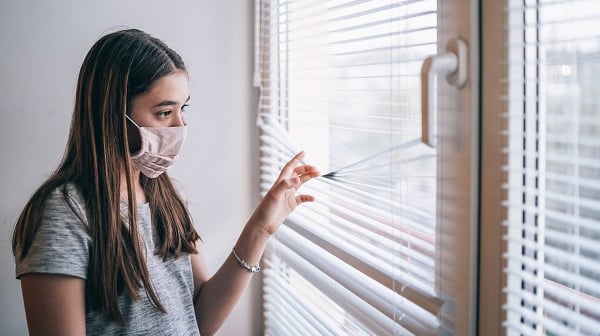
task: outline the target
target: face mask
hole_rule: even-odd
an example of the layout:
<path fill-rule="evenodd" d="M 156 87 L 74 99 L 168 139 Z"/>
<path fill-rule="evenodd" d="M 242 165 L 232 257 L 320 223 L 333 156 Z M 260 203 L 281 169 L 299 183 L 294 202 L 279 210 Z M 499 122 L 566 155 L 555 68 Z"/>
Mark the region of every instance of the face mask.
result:
<path fill-rule="evenodd" d="M 156 178 L 164 172 L 176 161 L 185 141 L 187 130 L 187 125 L 183 126 L 165 127 L 139 127 L 129 116 L 125 116 L 139 129 L 141 140 L 141 148 L 138 152 L 131 155 L 131 158 L 134 165 L 141 173 L 150 178 Z"/>

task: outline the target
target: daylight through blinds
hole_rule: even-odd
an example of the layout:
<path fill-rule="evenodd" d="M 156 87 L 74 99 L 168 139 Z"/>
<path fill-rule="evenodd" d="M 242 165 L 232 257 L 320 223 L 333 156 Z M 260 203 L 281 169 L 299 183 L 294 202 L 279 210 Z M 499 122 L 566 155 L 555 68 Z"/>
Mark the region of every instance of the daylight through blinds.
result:
<path fill-rule="evenodd" d="M 436 149 L 420 143 L 420 67 L 423 59 L 437 51 L 437 0 L 376 1 L 257 1 L 257 10 L 255 82 L 260 88 L 258 124 L 261 130 L 261 187 L 264 193 L 276 178 L 283 164 L 301 149 L 306 151 L 308 162 L 317 166 L 325 175 L 306 184 L 301 191 L 315 195 L 316 202 L 300 206 L 289 218 L 274 238 L 265 256 L 264 297 L 266 333 L 270 335 L 362 335 L 437 334 L 439 330 L 438 316 L 443 303 L 439 295 L 438 263 L 439 257 L 436 217 Z"/>
<path fill-rule="evenodd" d="M 509 41 L 507 112 L 505 133 L 507 164 L 504 168 L 507 174 L 506 189 L 506 269 L 506 327 L 509 334 L 597 335 L 600 330 L 600 88 L 597 78 L 600 74 L 600 3 L 593 0 L 571 1 L 527 0 L 523 1 L 509 1 L 507 30 Z"/>

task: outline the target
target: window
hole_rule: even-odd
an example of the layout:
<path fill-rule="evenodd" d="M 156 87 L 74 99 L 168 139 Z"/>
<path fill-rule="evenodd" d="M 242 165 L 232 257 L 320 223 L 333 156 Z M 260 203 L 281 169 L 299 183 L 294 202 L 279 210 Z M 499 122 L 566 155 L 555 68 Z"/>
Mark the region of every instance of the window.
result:
<path fill-rule="evenodd" d="M 430 334 L 440 328 L 439 314 L 444 301 L 440 293 L 438 234 L 436 214 L 436 150 L 421 143 L 420 86 L 420 67 L 426 57 L 437 52 L 437 0 L 386 1 L 259 1 L 259 58 L 261 96 L 258 116 L 262 132 L 262 181 L 265 192 L 276 177 L 282 164 L 298 150 L 298 145 L 307 152 L 308 160 L 329 175 L 305 185 L 306 191 L 318 197 L 316 202 L 298 208 L 276 235 L 265 256 L 264 295 L 266 335 L 345 335 Z"/>
<path fill-rule="evenodd" d="M 264 299 L 267 334 L 381 335 L 428 334 L 598 334 L 600 319 L 600 86 L 595 79 L 600 76 L 600 7 L 596 0 L 507 0 L 503 1 L 431 0 L 329 0 L 256 1 L 260 12 L 257 83 L 261 86 L 260 107 L 262 183 L 268 189 L 283 163 L 300 148 L 308 151 L 308 160 L 330 174 L 305 187 L 319 199 L 315 204 L 301 207 L 280 230 L 265 256 Z M 420 144 L 420 68 L 425 57 L 441 52 L 448 39 L 459 35 L 469 43 L 469 80 L 465 88 L 452 88 L 438 78 L 435 90 L 439 146 L 429 147 Z M 474 3 L 481 4 L 482 20 Z M 487 105 L 497 99 L 498 106 Z"/>
<path fill-rule="evenodd" d="M 506 319 L 504 324 L 509 334 L 523 335 L 542 334 L 558 335 L 575 334 L 598 334 L 600 328 L 600 85 L 597 79 L 600 74 L 600 7 L 597 1 L 524 0 L 508 2 L 508 108 L 504 135 L 507 139 L 506 192 L 506 263 Z"/>
<path fill-rule="evenodd" d="M 444 333 L 467 334 L 474 328 L 475 272 L 474 221 L 476 208 L 472 194 L 477 174 L 475 170 L 473 117 L 471 95 L 477 89 L 470 82 L 460 87 L 450 87 L 441 76 L 437 76 L 433 104 L 437 112 L 436 147 L 430 147 L 421 143 L 421 66 L 427 57 L 442 51 L 450 37 L 471 38 L 471 9 L 465 0 L 343 0 L 321 1 L 297 0 L 257 1 L 257 57 L 255 83 L 260 86 L 259 123 L 261 130 L 261 180 L 264 190 L 270 186 L 282 164 L 301 148 L 307 152 L 307 160 L 329 175 L 305 185 L 306 190 L 317 197 L 317 202 L 298 208 L 274 237 L 265 256 L 264 289 L 264 314 L 267 334 L 383 335 L 430 334 Z M 456 19 L 440 18 L 439 13 L 456 13 Z"/>

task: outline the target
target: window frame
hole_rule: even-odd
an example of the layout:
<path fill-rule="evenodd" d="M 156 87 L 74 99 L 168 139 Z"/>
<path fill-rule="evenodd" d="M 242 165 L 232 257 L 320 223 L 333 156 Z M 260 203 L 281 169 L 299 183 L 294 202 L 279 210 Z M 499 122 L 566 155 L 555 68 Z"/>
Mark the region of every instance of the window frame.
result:
<path fill-rule="evenodd" d="M 501 186 L 507 175 L 501 169 L 505 162 L 503 157 L 499 154 L 506 145 L 500 133 L 504 128 L 505 122 L 501 117 L 501 113 L 506 110 L 506 102 L 499 98 L 507 93 L 508 89 L 507 83 L 499 80 L 485 80 L 485 78 L 506 78 L 505 67 L 500 66 L 508 59 L 507 40 L 505 32 L 506 18 L 498 13 L 505 13 L 506 0 L 481 1 L 481 6 L 479 26 L 480 32 L 481 58 L 480 79 L 481 84 L 480 133 L 480 182 L 479 236 L 478 305 L 477 331 L 481 335 L 500 335 L 506 333 L 502 325 L 506 317 L 502 307 L 507 298 L 502 292 L 506 282 L 502 271 L 506 264 L 502 256 L 507 247 L 503 239 L 505 231 L 501 224 L 506 215 L 505 209 L 499 205 L 507 197 Z"/>

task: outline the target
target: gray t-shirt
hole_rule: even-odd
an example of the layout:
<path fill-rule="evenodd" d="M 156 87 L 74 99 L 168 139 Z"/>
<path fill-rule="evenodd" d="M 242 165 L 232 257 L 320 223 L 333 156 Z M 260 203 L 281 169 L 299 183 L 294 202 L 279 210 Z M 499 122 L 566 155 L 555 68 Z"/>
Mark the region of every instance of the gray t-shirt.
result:
<path fill-rule="evenodd" d="M 139 301 L 135 302 L 125 293 L 119 297 L 119 306 L 125 320 L 125 325 L 107 321 L 101 312 L 86 310 L 86 331 L 88 335 L 199 335 L 193 305 L 193 279 L 190 256 L 185 254 L 176 259 L 170 257 L 166 262 L 154 253 L 159 242 L 152 226 L 150 209 L 148 204 L 137 205 L 137 221 L 145 245 L 147 266 L 155 291 L 167 313 L 163 314 L 155 308 L 143 289 L 140 290 Z M 88 275 L 88 267 L 92 242 L 87 227 L 83 198 L 76 188 L 68 185 L 68 194 L 78 214 L 74 213 L 63 196 L 62 187 L 55 190 L 47 200 L 40 226 L 27 256 L 22 261 L 17 255 L 16 262 L 16 278 L 28 273 L 47 273 L 67 275 L 86 279 Z M 127 203 L 122 203 L 121 210 L 126 212 Z"/>

